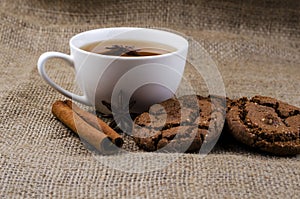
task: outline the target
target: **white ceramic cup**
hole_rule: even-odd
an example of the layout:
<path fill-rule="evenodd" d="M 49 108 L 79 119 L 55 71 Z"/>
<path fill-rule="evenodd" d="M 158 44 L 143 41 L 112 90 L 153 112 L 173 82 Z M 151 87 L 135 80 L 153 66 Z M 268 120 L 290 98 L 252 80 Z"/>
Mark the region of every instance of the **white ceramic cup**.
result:
<path fill-rule="evenodd" d="M 180 83 L 184 71 L 188 47 L 188 41 L 181 36 L 170 32 L 155 29 L 124 27 L 117 27 L 115 28 L 107 28 L 91 30 L 77 34 L 70 39 L 70 55 L 58 52 L 47 52 L 41 55 L 37 64 L 39 73 L 48 84 L 67 97 L 84 104 L 93 106 L 99 111 L 103 113 L 110 114 L 113 108 L 117 109 L 128 108 L 132 105 L 132 112 L 140 112 L 144 111 L 150 106 L 172 97 L 176 91 Z M 82 46 L 97 41 L 110 40 L 112 39 L 120 39 L 156 42 L 168 45 L 177 49 L 176 51 L 160 55 L 132 57 L 126 57 L 97 54 L 80 49 Z M 76 81 L 83 93 L 82 97 L 63 88 L 49 78 L 45 70 L 45 62 L 51 58 L 60 58 L 65 60 L 75 67 L 75 76 Z"/>

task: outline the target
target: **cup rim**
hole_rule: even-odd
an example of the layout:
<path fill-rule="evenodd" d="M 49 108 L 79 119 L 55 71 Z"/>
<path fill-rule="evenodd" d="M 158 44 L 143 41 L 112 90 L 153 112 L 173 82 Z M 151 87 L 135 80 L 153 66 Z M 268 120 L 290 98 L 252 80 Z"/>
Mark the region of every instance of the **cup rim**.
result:
<path fill-rule="evenodd" d="M 178 54 L 182 51 L 188 49 L 188 43 L 187 39 L 180 35 L 175 33 L 164 30 L 157 29 L 151 28 L 131 27 L 111 27 L 109 28 L 103 28 L 93 29 L 81 32 L 75 35 L 70 39 L 69 44 L 71 48 L 75 49 L 80 52 L 88 55 L 92 55 L 97 57 L 119 59 L 132 60 L 149 59 L 166 57 Z M 128 31 L 133 30 L 148 30 L 152 31 L 163 32 L 174 36 L 180 39 L 185 43 L 184 47 L 178 49 L 174 51 L 163 54 L 158 55 L 142 56 L 133 57 L 127 56 L 129 57 L 123 56 L 108 55 L 98 54 L 96 53 L 83 50 L 78 46 L 77 47 L 74 43 L 74 39 L 75 40 L 79 37 L 86 34 L 103 30 L 122 30 L 127 29 Z"/>

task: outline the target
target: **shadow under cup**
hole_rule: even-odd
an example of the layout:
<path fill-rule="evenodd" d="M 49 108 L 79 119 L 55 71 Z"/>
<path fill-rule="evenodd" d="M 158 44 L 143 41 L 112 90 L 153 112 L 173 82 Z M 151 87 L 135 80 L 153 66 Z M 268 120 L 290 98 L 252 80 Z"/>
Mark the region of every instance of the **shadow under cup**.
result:
<path fill-rule="evenodd" d="M 81 103 L 95 107 L 97 111 L 106 114 L 112 114 L 113 110 L 120 111 L 130 111 L 135 113 L 139 113 L 148 109 L 151 105 L 173 97 L 180 83 L 184 71 L 188 47 L 188 41 L 184 38 L 176 34 L 162 30 L 143 28 L 137 28 L 119 27 L 117 28 L 105 28 L 92 30 L 80 33 L 71 38 L 69 43 L 70 47 L 71 55 L 55 52 L 48 52 L 41 56 L 38 64 L 41 75 L 53 87 L 66 96 Z M 175 50 L 171 52 L 163 54 L 148 56 L 128 57 L 99 54 L 80 49 L 85 45 L 100 41 L 106 41 L 108 40 L 130 40 L 159 43 L 173 47 Z M 47 59 L 52 57 L 56 57 L 64 59 L 74 65 L 76 76 L 76 81 L 83 93 L 83 96 L 76 95 L 62 88 L 51 80 L 46 74 L 44 70 L 44 65 Z"/>

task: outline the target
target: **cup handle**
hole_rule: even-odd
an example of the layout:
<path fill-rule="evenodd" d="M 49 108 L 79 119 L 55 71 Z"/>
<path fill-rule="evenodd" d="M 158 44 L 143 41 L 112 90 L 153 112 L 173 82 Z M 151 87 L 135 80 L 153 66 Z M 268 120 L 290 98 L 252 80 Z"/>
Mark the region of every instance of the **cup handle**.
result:
<path fill-rule="evenodd" d="M 74 66 L 74 62 L 72 56 L 63 53 L 57 52 L 47 52 L 45 53 L 44 53 L 39 57 L 37 65 L 39 73 L 44 80 L 51 86 L 62 94 L 69 98 L 84 104 L 87 105 L 91 105 L 86 96 L 84 95 L 81 96 L 68 91 L 57 84 L 48 76 L 45 70 L 45 64 L 49 58 L 59 58 L 67 61 L 70 65 L 70 66 Z"/>

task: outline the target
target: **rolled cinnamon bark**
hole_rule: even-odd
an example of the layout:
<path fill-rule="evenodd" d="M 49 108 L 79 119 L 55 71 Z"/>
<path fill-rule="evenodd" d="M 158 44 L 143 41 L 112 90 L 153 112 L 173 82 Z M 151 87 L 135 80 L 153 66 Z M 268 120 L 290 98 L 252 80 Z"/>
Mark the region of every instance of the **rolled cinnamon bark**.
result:
<path fill-rule="evenodd" d="M 90 125 L 85 121 L 64 102 L 62 101 L 56 101 L 52 106 L 52 112 L 55 117 L 56 117 L 69 128 L 74 132 L 79 135 L 79 137 L 83 139 L 89 144 L 99 151 L 100 152 L 104 154 L 110 154 L 114 153 L 119 149 L 112 142 L 107 135 Z"/>
<path fill-rule="evenodd" d="M 77 106 L 77 105 L 70 100 L 65 100 L 64 102 L 74 111 L 88 123 L 98 130 L 103 131 L 112 141 L 116 146 L 121 147 L 123 147 L 122 146 L 124 142 L 121 136 L 104 122 L 104 121 L 95 115 L 86 111 L 85 111 Z"/>

